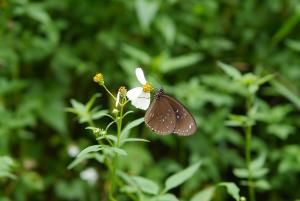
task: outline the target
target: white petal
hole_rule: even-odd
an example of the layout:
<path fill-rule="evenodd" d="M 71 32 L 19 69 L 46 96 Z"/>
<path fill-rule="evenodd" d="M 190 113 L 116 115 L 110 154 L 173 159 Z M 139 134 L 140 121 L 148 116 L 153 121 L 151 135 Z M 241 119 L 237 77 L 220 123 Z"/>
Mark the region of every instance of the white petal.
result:
<path fill-rule="evenodd" d="M 142 68 L 136 68 L 135 72 L 136 74 L 136 76 L 138 80 L 142 85 L 146 84 L 146 81 Z"/>
<path fill-rule="evenodd" d="M 141 94 L 143 92 L 143 88 L 141 87 L 138 87 L 134 88 L 128 91 L 127 94 L 126 94 L 129 100 L 134 100 L 138 98 Z"/>
<path fill-rule="evenodd" d="M 117 95 L 115 106 L 116 108 L 118 106 L 120 99 L 120 92 L 118 92 Z"/>
<path fill-rule="evenodd" d="M 138 98 L 134 100 L 132 100 L 132 105 L 136 106 L 135 107 L 140 109 L 147 110 L 148 106 L 149 108 L 150 102 L 150 93 L 148 93 L 142 92 Z"/>

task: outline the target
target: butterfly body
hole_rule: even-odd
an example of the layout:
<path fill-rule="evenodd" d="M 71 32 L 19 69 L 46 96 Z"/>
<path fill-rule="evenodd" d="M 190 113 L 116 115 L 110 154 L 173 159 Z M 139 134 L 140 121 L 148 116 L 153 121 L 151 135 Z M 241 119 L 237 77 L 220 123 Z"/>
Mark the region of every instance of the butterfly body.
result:
<path fill-rule="evenodd" d="M 193 117 L 182 104 L 172 97 L 165 94 L 162 88 L 156 94 L 153 101 L 150 106 L 145 115 L 145 122 L 147 126 L 155 132 L 161 135 L 165 135 L 173 133 L 182 136 L 186 136 L 194 134 L 196 132 L 197 126 L 195 121 Z"/>

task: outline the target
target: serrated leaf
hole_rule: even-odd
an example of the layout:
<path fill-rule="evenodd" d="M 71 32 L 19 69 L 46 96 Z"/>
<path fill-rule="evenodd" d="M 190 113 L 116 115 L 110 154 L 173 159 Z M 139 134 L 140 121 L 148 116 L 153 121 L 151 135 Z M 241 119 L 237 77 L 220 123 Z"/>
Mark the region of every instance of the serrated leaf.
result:
<path fill-rule="evenodd" d="M 194 195 L 191 199 L 190 201 L 210 201 L 212 198 L 215 191 L 215 186 L 210 186 L 212 187 L 208 187 Z"/>
<path fill-rule="evenodd" d="M 135 182 L 138 188 L 145 193 L 151 194 L 153 195 L 157 195 L 159 191 L 159 187 L 156 183 L 151 180 L 138 176 L 132 176 L 132 178 Z"/>
<path fill-rule="evenodd" d="M 100 146 L 102 145 L 93 145 L 91 146 L 90 146 L 81 151 L 76 157 L 79 158 L 87 154 L 92 152 L 96 152 L 104 148 Z"/>
<path fill-rule="evenodd" d="M 240 200 L 240 196 L 239 194 L 240 190 L 237 185 L 231 182 L 221 182 L 223 183 L 219 183 L 218 186 L 222 186 L 226 187 L 228 194 L 232 196 L 236 201 L 239 201 Z"/>
<path fill-rule="evenodd" d="M 180 185 L 193 176 L 193 174 L 197 171 L 200 166 L 201 162 L 199 162 L 171 176 L 166 180 L 165 184 L 165 188 L 163 192 L 166 192 L 173 188 L 174 188 Z"/>
<path fill-rule="evenodd" d="M 232 66 L 219 61 L 218 60 L 217 64 L 225 73 L 234 79 L 240 79 L 242 75 L 241 74 L 236 68 Z"/>

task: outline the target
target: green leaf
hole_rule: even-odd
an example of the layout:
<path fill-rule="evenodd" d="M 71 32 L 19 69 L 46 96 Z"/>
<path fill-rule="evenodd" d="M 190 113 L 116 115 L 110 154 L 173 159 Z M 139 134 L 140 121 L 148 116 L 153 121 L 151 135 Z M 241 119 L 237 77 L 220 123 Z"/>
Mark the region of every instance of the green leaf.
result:
<path fill-rule="evenodd" d="M 135 182 L 138 188 L 145 193 L 151 194 L 153 195 L 157 195 L 159 191 L 159 189 L 158 185 L 154 182 L 148 179 L 138 176 L 132 176 L 132 178 Z"/>
<path fill-rule="evenodd" d="M 119 176 L 128 184 L 132 187 L 137 187 L 136 184 L 137 183 L 133 180 L 132 176 L 130 176 L 126 173 L 122 171 L 119 171 L 117 172 L 118 176 Z"/>
<path fill-rule="evenodd" d="M 266 180 L 262 179 L 255 181 L 254 185 L 257 189 L 264 190 L 270 190 L 272 188 L 270 183 Z"/>
<path fill-rule="evenodd" d="M 70 100 L 72 107 L 73 108 L 67 108 L 67 111 L 77 114 L 86 112 L 85 111 L 85 105 L 84 105 L 76 100 L 75 99 L 71 99 L 71 102 Z"/>
<path fill-rule="evenodd" d="M 287 41 L 286 39 L 286 45 L 291 49 L 295 51 L 300 52 L 300 41 L 288 39 Z"/>
<path fill-rule="evenodd" d="M 277 44 L 289 34 L 295 26 L 299 23 L 300 19 L 300 9 L 296 7 L 295 9 L 295 13 L 288 18 L 281 26 L 274 36 L 273 36 L 272 40 L 272 44 L 275 45 Z"/>
<path fill-rule="evenodd" d="M 268 82 L 274 78 L 276 76 L 274 74 L 271 74 L 261 77 L 257 80 L 257 84 L 260 85 L 264 84 L 264 83 Z"/>
<path fill-rule="evenodd" d="M 129 55 L 130 56 L 138 61 L 142 62 L 143 63 L 149 63 L 151 59 L 151 57 L 145 52 L 135 47 L 125 44 L 122 47 L 122 51 Z"/>
<path fill-rule="evenodd" d="M 203 55 L 199 53 L 190 53 L 192 54 L 188 54 L 176 57 L 170 58 L 168 58 L 163 61 L 162 62 L 160 66 L 160 70 L 164 73 L 188 67 L 198 62 L 203 59 Z"/>
<path fill-rule="evenodd" d="M 216 186 L 210 186 L 212 187 L 208 187 L 194 195 L 191 199 L 190 201 L 210 201 L 212 198 L 216 188 L 214 187 Z"/>
<path fill-rule="evenodd" d="M 246 125 L 254 125 L 254 120 L 253 120 L 250 118 L 246 116 L 242 115 L 230 114 L 229 117 L 229 121 L 228 119 L 225 123 L 225 125 L 235 127 L 244 127 Z"/>
<path fill-rule="evenodd" d="M 128 142 L 151 142 L 145 139 L 139 138 L 128 138 L 123 141 L 121 141 L 121 144 Z"/>
<path fill-rule="evenodd" d="M 135 127 L 139 125 L 144 122 L 144 118 L 143 117 L 138 119 L 137 119 L 127 124 L 123 130 L 122 129 L 121 137 L 121 141 L 124 141 L 129 135 L 130 130 Z"/>
<path fill-rule="evenodd" d="M 265 163 L 266 158 L 266 154 L 261 154 L 260 156 L 251 161 L 251 165 L 250 166 L 252 171 L 254 172 L 259 169 L 263 167 Z"/>
<path fill-rule="evenodd" d="M 237 177 L 240 178 L 244 178 L 245 179 L 249 177 L 248 170 L 244 168 L 236 168 L 233 170 L 233 174 Z"/>
<path fill-rule="evenodd" d="M 50 22 L 51 20 L 50 16 L 48 14 L 45 9 L 43 5 L 38 3 L 32 3 L 27 6 L 27 10 L 26 11 L 29 16 L 33 19 L 40 22 L 45 24 Z"/>
<path fill-rule="evenodd" d="M 107 115 L 108 111 L 109 110 L 98 110 L 100 111 L 93 112 L 92 115 L 92 119 L 94 120 L 99 119 Z"/>
<path fill-rule="evenodd" d="M 98 94 L 94 94 L 87 103 L 85 107 L 86 109 L 86 111 L 90 111 L 96 99 L 96 98 L 101 97 L 101 94 L 97 93 Z"/>
<path fill-rule="evenodd" d="M 116 136 L 107 134 L 108 135 L 104 135 L 97 138 L 97 140 L 99 140 L 106 139 L 106 138 L 111 140 L 115 142 L 117 142 L 117 137 Z"/>
<path fill-rule="evenodd" d="M 249 177 L 249 173 L 247 169 L 239 168 L 235 168 L 233 171 L 234 175 L 240 178 L 244 178 L 245 179 Z M 252 177 L 255 178 L 260 178 L 266 175 L 269 171 L 267 168 L 258 168 L 253 171 L 252 172 Z"/>
<path fill-rule="evenodd" d="M 77 158 L 81 157 L 91 152 L 96 152 L 104 148 L 100 146 L 102 145 L 93 145 L 91 146 L 90 146 L 81 151 L 77 156 Z"/>
<path fill-rule="evenodd" d="M 161 32 L 165 39 L 167 44 L 169 45 L 173 45 L 175 40 L 176 32 L 176 27 L 173 21 L 167 16 L 162 16 L 158 18 L 155 23 L 159 31 Z"/>
<path fill-rule="evenodd" d="M 272 81 L 271 83 L 274 88 L 281 94 L 284 96 L 290 101 L 300 110 L 300 99 L 296 92 L 295 92 L 284 85 L 278 81 Z"/>
<path fill-rule="evenodd" d="M 200 166 L 201 162 L 197 162 L 199 163 L 194 164 L 187 168 L 171 176 L 166 180 L 165 184 L 165 188 L 163 192 L 166 192 L 180 185 L 193 176 Z"/>
<path fill-rule="evenodd" d="M 16 168 L 16 164 L 15 162 L 11 157 L 7 156 L 1 156 L 0 159 L 0 179 L 3 178 L 17 179 L 16 178 L 16 176 L 11 172 Z"/>
<path fill-rule="evenodd" d="M 240 190 L 237 186 L 237 185 L 231 182 L 222 182 L 218 184 L 218 186 L 222 186 L 226 187 L 228 194 L 232 196 L 236 201 L 239 201 L 240 200 L 240 196 L 239 194 Z"/>
<path fill-rule="evenodd" d="M 76 157 L 68 166 L 67 168 L 70 169 L 74 168 L 76 166 L 84 161 L 88 160 L 89 159 L 93 159 L 93 158 L 97 160 L 98 162 L 103 163 L 104 159 L 104 156 L 98 153 L 88 153 L 90 154 L 86 154 L 80 157 Z"/>
<path fill-rule="evenodd" d="M 217 64 L 225 73 L 234 79 L 238 80 L 239 79 L 242 77 L 241 73 L 234 67 L 230 65 L 223 63 L 219 61 L 218 60 Z"/>
<path fill-rule="evenodd" d="M 137 14 L 138 19 L 141 27 L 144 32 L 147 32 L 149 29 L 150 25 L 154 18 L 159 7 L 159 1 L 147 0 L 135 0 L 135 7 Z"/>
<path fill-rule="evenodd" d="M 150 200 L 153 201 L 179 201 L 177 197 L 175 195 L 171 194 L 167 193 L 169 194 L 158 195 L 160 196 L 155 197 L 152 199 Z"/>
<path fill-rule="evenodd" d="M 120 155 L 125 155 L 123 156 L 127 155 L 127 152 L 124 150 L 120 148 L 114 147 L 107 147 L 108 149 Z"/>

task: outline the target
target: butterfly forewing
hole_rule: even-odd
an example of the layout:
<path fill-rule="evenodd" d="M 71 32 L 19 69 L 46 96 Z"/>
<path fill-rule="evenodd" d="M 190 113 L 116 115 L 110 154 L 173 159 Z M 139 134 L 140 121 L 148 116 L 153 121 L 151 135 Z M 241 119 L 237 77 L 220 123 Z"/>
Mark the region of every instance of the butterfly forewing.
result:
<path fill-rule="evenodd" d="M 166 98 L 162 96 L 160 98 L 154 99 L 150 106 L 145 115 L 145 122 L 147 126 L 155 132 L 159 134 L 164 135 L 172 133 L 174 131 L 176 123 L 176 119 L 174 111 L 172 107 L 169 103 L 167 98 Z"/>
<path fill-rule="evenodd" d="M 176 121 L 175 127 L 173 131 L 172 132 L 178 135 L 185 136 L 191 135 L 196 132 L 197 127 L 196 123 L 192 115 L 188 112 L 186 108 L 175 99 L 167 95 L 162 95 L 161 98 L 168 100 L 169 105 L 171 105 L 172 109 L 173 109 Z"/>

